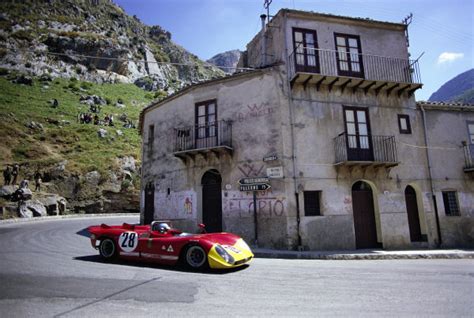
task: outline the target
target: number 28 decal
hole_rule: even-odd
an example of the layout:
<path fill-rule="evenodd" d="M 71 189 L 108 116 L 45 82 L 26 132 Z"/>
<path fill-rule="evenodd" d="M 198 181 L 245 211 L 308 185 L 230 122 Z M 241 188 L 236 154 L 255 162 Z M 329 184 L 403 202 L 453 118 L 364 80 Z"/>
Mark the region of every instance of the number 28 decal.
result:
<path fill-rule="evenodd" d="M 122 250 L 126 252 L 131 252 L 135 250 L 138 245 L 138 234 L 135 232 L 123 232 L 119 237 L 119 245 L 121 249 Z"/>

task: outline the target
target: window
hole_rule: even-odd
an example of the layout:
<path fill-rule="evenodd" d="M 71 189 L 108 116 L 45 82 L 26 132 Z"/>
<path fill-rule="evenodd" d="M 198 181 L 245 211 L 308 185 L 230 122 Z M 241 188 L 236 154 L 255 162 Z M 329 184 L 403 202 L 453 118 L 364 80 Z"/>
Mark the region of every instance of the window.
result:
<path fill-rule="evenodd" d="M 294 55 L 296 71 L 302 72 L 306 72 L 319 73 L 319 58 L 317 48 L 317 42 L 316 31 L 312 30 L 293 28 L 293 35 Z"/>
<path fill-rule="evenodd" d="M 319 216 L 321 215 L 320 202 L 321 191 L 304 191 L 304 204 L 305 216 Z"/>
<path fill-rule="evenodd" d="M 196 104 L 196 131 L 195 133 L 197 145 L 198 148 L 205 147 L 211 147 L 216 145 L 217 137 L 217 107 L 216 100 L 211 100 L 209 101 L 201 102 Z"/>
<path fill-rule="evenodd" d="M 470 155 L 470 158 L 467 158 L 471 160 L 470 162 L 473 162 L 474 160 L 474 121 L 469 121 L 467 122 L 468 130 L 469 143 L 468 148 L 468 155 Z"/>
<path fill-rule="evenodd" d="M 411 128 L 409 115 L 398 114 L 398 118 L 399 130 L 401 134 L 411 134 Z"/>
<path fill-rule="evenodd" d="M 339 75 L 355 77 L 364 77 L 364 73 L 363 69 L 360 40 L 358 36 L 342 34 L 335 33 L 336 52 L 338 71 Z"/>
<path fill-rule="evenodd" d="M 460 214 L 457 198 L 456 191 L 443 191 L 442 193 L 445 210 L 445 214 L 448 216 L 459 216 Z"/>
<path fill-rule="evenodd" d="M 473 121 L 469 121 L 467 122 L 468 128 L 469 142 L 470 144 L 474 144 L 474 123 Z"/>
<path fill-rule="evenodd" d="M 372 140 L 370 130 L 370 126 L 368 110 L 364 108 L 343 106 L 344 115 L 347 151 L 347 159 L 354 161 L 373 161 Z"/>
<path fill-rule="evenodd" d="M 215 127 L 216 129 L 216 112 L 217 112 L 215 99 L 214 101 L 209 101 L 196 104 L 196 125 L 198 130 L 197 133 L 197 139 L 215 136 L 216 132 Z"/>
<path fill-rule="evenodd" d="M 149 125 L 148 134 L 148 147 L 149 153 L 151 152 L 153 148 L 154 134 L 154 125 Z"/>

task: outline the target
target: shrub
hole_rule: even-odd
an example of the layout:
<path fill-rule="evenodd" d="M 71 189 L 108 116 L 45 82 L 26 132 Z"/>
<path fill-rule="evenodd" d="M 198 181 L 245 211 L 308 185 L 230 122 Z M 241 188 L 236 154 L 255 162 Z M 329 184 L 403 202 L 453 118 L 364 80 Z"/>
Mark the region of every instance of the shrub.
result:
<path fill-rule="evenodd" d="M 83 89 L 87 90 L 91 88 L 92 88 L 93 84 L 89 82 L 82 82 L 80 86 Z"/>
<path fill-rule="evenodd" d="M 11 37 L 21 40 L 29 41 L 30 42 L 34 40 L 34 36 L 31 31 L 32 30 L 19 30 L 11 34 Z"/>
<path fill-rule="evenodd" d="M 4 76 L 9 74 L 9 70 L 4 68 L 0 68 L 0 76 Z"/>

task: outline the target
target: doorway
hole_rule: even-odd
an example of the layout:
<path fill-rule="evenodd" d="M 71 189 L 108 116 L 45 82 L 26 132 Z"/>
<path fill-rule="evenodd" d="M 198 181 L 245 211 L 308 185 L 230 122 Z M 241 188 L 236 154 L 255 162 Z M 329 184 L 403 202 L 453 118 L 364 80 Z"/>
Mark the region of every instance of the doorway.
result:
<path fill-rule="evenodd" d="M 376 248 L 381 247 L 377 240 L 377 235 L 374 204 L 371 186 L 367 182 L 359 181 L 352 186 L 352 195 L 353 213 L 356 244 L 356 248 L 360 249 L 365 248 Z"/>
<path fill-rule="evenodd" d="M 423 236 L 421 230 L 419 214 L 416 192 L 414 188 L 408 185 L 405 190 L 405 197 L 408 219 L 410 238 L 411 242 L 418 242 L 423 241 Z"/>
<path fill-rule="evenodd" d="M 201 183 L 202 185 L 202 200 L 203 222 L 206 226 L 207 232 L 222 232 L 222 194 L 221 187 L 222 179 L 220 174 L 217 170 L 213 169 L 208 171 L 203 175 Z"/>
<path fill-rule="evenodd" d="M 144 213 L 144 224 L 150 224 L 154 219 L 154 214 L 155 210 L 154 208 L 154 204 L 155 186 L 153 182 L 150 182 L 146 184 L 145 188 L 145 192 Z"/>

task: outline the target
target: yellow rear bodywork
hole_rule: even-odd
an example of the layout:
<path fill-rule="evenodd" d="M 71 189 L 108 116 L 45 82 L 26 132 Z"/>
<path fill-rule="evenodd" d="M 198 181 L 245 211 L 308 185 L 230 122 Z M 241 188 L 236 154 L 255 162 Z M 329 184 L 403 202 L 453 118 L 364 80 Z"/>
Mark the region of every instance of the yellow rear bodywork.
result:
<path fill-rule="evenodd" d="M 211 248 L 208 254 L 208 259 L 209 267 L 215 269 L 224 269 L 233 268 L 241 266 L 250 262 L 254 255 L 248 246 L 243 240 L 244 239 L 239 239 L 233 246 L 229 246 L 221 245 L 234 259 L 234 263 L 228 263 L 217 253 L 216 248 L 217 243 Z"/>

